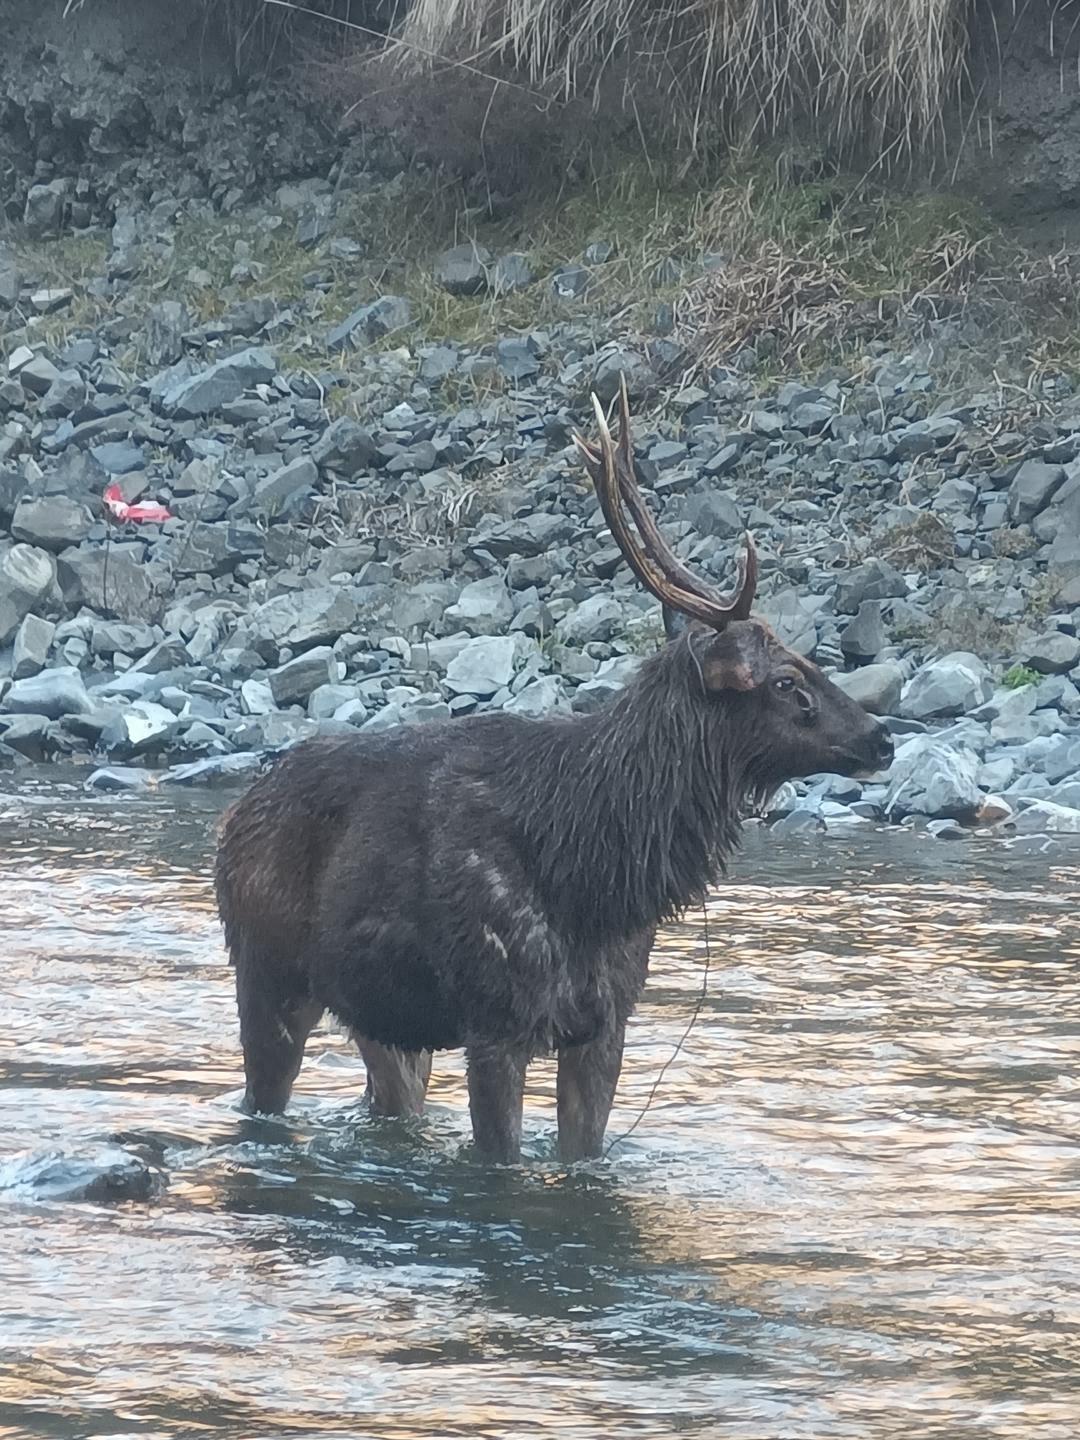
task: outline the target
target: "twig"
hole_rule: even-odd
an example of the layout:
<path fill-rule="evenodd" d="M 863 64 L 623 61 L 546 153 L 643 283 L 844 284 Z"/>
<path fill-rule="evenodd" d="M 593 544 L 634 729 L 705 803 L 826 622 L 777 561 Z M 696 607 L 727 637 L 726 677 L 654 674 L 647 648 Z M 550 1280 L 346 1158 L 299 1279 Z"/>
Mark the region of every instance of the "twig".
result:
<path fill-rule="evenodd" d="M 608 1158 L 616 1145 L 622 1143 L 630 1137 L 647 1114 L 669 1069 L 678 1057 L 699 1017 L 707 997 L 711 965 L 711 952 L 707 906 L 703 898 L 702 903 L 702 913 L 705 950 L 705 961 L 701 989 L 697 997 L 689 1019 L 671 1055 L 667 1060 L 656 1077 L 644 1104 L 628 1129 L 611 1140 L 604 1153 L 604 1159 Z"/>

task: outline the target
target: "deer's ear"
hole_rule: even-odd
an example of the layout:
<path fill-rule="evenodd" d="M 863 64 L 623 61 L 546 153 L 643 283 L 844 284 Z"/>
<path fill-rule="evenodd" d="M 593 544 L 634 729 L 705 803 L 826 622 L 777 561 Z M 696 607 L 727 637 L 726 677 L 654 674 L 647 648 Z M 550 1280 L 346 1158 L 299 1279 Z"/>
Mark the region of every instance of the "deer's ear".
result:
<path fill-rule="evenodd" d="M 713 692 L 728 690 L 748 692 L 764 683 L 771 671 L 768 640 L 763 627 L 753 623 L 736 623 L 720 633 L 713 632 L 699 652 L 702 673 L 706 689 Z"/>

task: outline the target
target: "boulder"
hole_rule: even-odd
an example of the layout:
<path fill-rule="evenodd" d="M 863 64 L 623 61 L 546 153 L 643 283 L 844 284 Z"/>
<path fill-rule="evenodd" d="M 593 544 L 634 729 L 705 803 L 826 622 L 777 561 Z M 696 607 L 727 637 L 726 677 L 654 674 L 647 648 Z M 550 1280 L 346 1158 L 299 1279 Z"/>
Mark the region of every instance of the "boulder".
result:
<path fill-rule="evenodd" d="M 900 712 L 903 716 L 920 720 L 964 714 L 987 701 L 993 693 L 993 682 L 983 662 L 970 652 L 955 652 L 929 662 L 920 667 L 906 684 L 901 697 Z"/>
<path fill-rule="evenodd" d="M 95 521 L 88 507 L 64 496 L 51 496 L 39 499 L 23 497 L 16 506 L 11 528 L 16 539 L 55 553 L 80 543 L 89 533 Z"/>
<path fill-rule="evenodd" d="M 831 681 L 870 713 L 879 716 L 893 715 L 897 711 L 904 682 L 904 669 L 896 662 L 886 661 L 847 672 L 831 674 Z"/>
<path fill-rule="evenodd" d="M 298 703 L 306 703 L 310 695 L 321 686 L 333 683 L 337 678 L 337 662 L 331 647 L 323 645 L 310 650 L 269 672 L 268 679 L 274 701 L 280 707 Z"/>
<path fill-rule="evenodd" d="M 625 617 L 622 606 L 610 595 L 598 594 L 590 597 L 572 610 L 556 625 L 556 636 L 562 644 L 580 646 L 593 642 L 607 642 L 619 634 L 625 625 Z"/>
<path fill-rule="evenodd" d="M 470 242 L 452 248 L 442 253 L 435 262 L 434 275 L 436 283 L 449 293 L 458 296 L 474 296 L 488 289 L 488 271 L 492 258 L 490 252 L 483 246 Z"/>
<path fill-rule="evenodd" d="M 1038 459 L 1028 459 L 1021 464 L 1009 488 L 1007 504 L 1009 518 L 1015 523 L 1027 523 L 1044 510 L 1065 479 L 1065 471 L 1061 465 L 1048 464 Z"/>
<path fill-rule="evenodd" d="M 1037 799 L 1028 804 L 1016 814 L 1013 823 L 1017 832 L 1021 834 L 1039 834 L 1048 833 L 1080 835 L 1080 808 L 1072 808 L 1051 800 Z"/>
<path fill-rule="evenodd" d="M 1024 664 L 1043 674 L 1063 674 L 1073 669 L 1080 661 L 1080 638 L 1053 629 L 1029 642 L 1023 649 Z"/>
<path fill-rule="evenodd" d="M 57 569 L 53 557 L 44 551 L 23 542 L 12 546 L 0 556 L 0 647 L 10 643 L 26 615 L 55 603 L 57 599 Z"/>
<path fill-rule="evenodd" d="M 983 796 L 978 784 L 979 758 L 967 747 L 953 747 L 932 735 L 916 736 L 899 747 L 890 772 L 890 783 L 885 802 L 885 813 L 895 817 L 916 814 L 931 818 L 973 821 L 979 812 Z"/>
<path fill-rule="evenodd" d="M 37 675 L 45 666 L 56 628 L 55 623 L 31 613 L 24 617 L 15 635 L 12 662 L 12 678 L 17 681 Z"/>
<path fill-rule="evenodd" d="M 304 591 L 278 596 L 256 608 L 249 618 L 248 625 L 253 636 L 268 643 L 276 650 L 287 647 L 295 652 L 334 643 L 341 635 L 354 629 L 357 622 L 356 602 L 340 589 L 328 586 L 317 586 Z"/>
<path fill-rule="evenodd" d="M 841 650 L 849 659 L 860 661 L 872 661 L 887 644 L 887 637 L 882 618 L 882 600 L 864 600 L 859 606 L 856 616 L 845 628 L 840 637 Z"/>
<path fill-rule="evenodd" d="M 190 419 L 212 414 L 239 398 L 245 390 L 257 384 L 270 382 L 278 367 L 270 350 L 253 347 L 222 359 L 166 387 L 161 395 L 160 404 L 163 413 L 177 419 Z"/>
<path fill-rule="evenodd" d="M 92 710 L 93 704 L 78 668 L 58 667 L 13 682 L 0 703 L 0 709 L 8 712 L 41 715 L 53 721 L 68 715 L 84 714 Z"/>
<path fill-rule="evenodd" d="M 412 322 L 412 308 L 408 299 L 400 296 L 385 296 L 358 308 L 329 331 L 326 338 L 327 349 L 338 350 L 346 346 L 357 346 L 363 343 L 370 343 L 395 331 L 408 327 Z"/>
<path fill-rule="evenodd" d="M 518 643 L 510 636 L 490 636 L 471 639 L 447 665 L 445 684 L 453 693 L 489 697 L 508 685 L 513 675 Z"/>
<path fill-rule="evenodd" d="M 83 606 L 125 621 L 138 622 L 145 621 L 150 611 L 153 591 L 150 576 L 144 563 L 131 552 L 120 548 L 115 543 L 110 547 L 93 547 L 66 550 L 57 561 L 57 574 L 65 603 L 73 610 Z"/>
<path fill-rule="evenodd" d="M 461 628 L 476 636 L 493 635 L 506 629 L 514 615 L 513 601 L 505 584 L 499 576 L 492 576 L 470 583 L 464 587 L 455 603 L 447 608 L 444 616 L 446 625 L 453 628 Z"/>
<path fill-rule="evenodd" d="M 301 456 L 275 470 L 258 482 L 255 491 L 255 503 L 265 510 L 276 511 L 300 495 L 314 489 L 318 481 L 318 467 L 309 456 Z"/>

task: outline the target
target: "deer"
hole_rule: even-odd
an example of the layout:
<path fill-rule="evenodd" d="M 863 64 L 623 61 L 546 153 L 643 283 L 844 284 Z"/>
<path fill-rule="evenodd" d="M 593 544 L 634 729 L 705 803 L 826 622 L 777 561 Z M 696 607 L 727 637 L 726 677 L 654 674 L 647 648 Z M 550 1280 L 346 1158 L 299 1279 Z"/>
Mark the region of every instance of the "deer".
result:
<path fill-rule="evenodd" d="M 743 821 L 785 782 L 817 773 L 873 774 L 889 766 L 894 748 L 888 730 L 752 613 L 758 574 L 757 548 L 746 533 L 733 591 L 724 594 L 685 567 L 666 542 L 637 482 L 626 384 L 621 385 L 617 444 L 595 395 L 598 441 L 573 435 L 609 531 L 635 577 L 662 606 L 668 638 L 604 709 L 534 719 L 498 711 L 384 730 L 315 736 L 287 749 L 222 818 L 215 871 L 216 898 L 235 983 L 245 1078 L 243 1106 L 251 1114 L 280 1114 L 288 1104 L 311 1030 L 328 1011 L 356 1042 L 367 1071 L 367 1099 L 376 1115 L 421 1115 L 435 1051 L 464 1049 L 473 1147 L 482 1159 L 507 1165 L 519 1161 L 527 1067 L 537 1056 L 556 1056 L 557 1154 L 567 1163 L 600 1155 L 621 1069 L 626 1027 L 645 985 L 656 930 L 704 898 L 737 848 Z"/>

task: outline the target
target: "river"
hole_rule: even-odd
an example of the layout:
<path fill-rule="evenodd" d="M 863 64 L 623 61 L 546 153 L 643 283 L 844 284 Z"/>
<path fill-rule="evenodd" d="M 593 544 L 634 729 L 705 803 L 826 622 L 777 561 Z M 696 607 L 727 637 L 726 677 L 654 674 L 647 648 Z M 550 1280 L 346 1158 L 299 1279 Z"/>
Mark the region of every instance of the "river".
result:
<path fill-rule="evenodd" d="M 470 1159 L 461 1057 L 439 1056 L 423 1122 L 373 1121 L 362 1107 L 363 1068 L 345 1038 L 326 1025 L 313 1036 L 287 1122 L 249 1122 L 237 1111 L 241 1070 L 232 988 L 213 908 L 209 872 L 217 798 L 182 793 L 89 798 L 74 775 L 51 772 L 0 792 L 0 1432 L 3 1436 L 407 1440 L 702 1436 L 728 1440 L 1077 1440 L 1080 1411 L 1080 850 L 1018 856 L 998 841 L 946 842 L 865 827 L 841 837 L 782 842 L 755 831 L 707 908 L 662 936 L 646 997 L 632 1026 L 611 1137 L 633 1130 L 604 1161 L 567 1172 L 553 1160 L 554 1068 L 533 1066 L 526 1109 L 527 1163 L 507 1170 Z M 159 1196 L 110 1204 L 58 1198 L 44 1178 L 73 1172 L 104 1145 L 122 1145 L 165 1177 Z M 709 960 L 701 1015 L 673 1060 Z M 664 1062 L 671 1062 L 651 1106 L 640 1114 Z"/>

